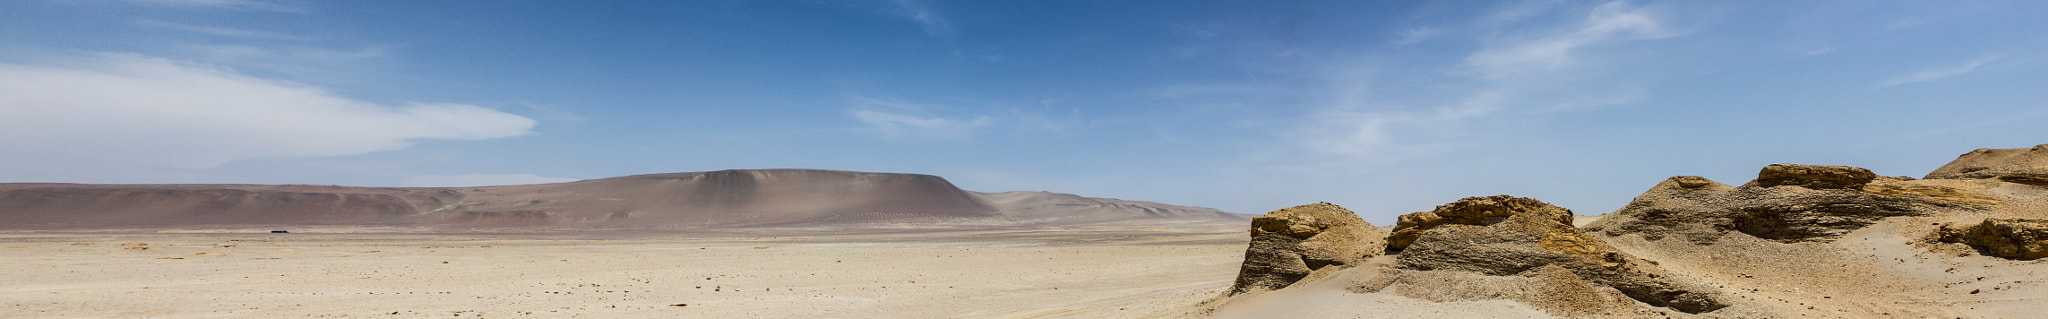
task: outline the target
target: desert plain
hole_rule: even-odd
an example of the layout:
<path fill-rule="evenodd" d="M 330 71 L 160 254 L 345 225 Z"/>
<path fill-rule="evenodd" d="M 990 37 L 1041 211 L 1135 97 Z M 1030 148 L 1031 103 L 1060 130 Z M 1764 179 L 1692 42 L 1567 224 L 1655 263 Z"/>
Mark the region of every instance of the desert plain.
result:
<path fill-rule="evenodd" d="M 1215 296 L 1230 286 L 1244 250 L 1243 230 L 1199 226 L 1161 227 L 1136 225 L 1062 228 L 955 230 L 885 229 L 826 236 L 803 236 L 804 230 L 778 229 L 686 234 L 643 231 L 436 230 L 419 228 L 299 227 L 278 235 L 266 228 L 154 230 L 0 231 L 0 266 L 11 273 L 0 278 L 0 318 L 160 317 L 195 318 L 587 317 L 592 318 L 1019 318 L 1052 317 L 1132 318 L 1166 315 Z"/>

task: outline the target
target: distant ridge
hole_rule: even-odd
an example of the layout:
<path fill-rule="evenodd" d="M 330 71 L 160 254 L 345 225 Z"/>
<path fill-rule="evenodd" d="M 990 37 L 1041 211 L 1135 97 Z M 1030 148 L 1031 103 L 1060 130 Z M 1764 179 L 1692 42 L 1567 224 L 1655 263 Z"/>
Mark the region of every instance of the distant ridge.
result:
<path fill-rule="evenodd" d="M 1066 194 L 1017 192 L 986 194 L 963 191 L 940 176 L 805 169 L 756 169 L 639 175 L 548 184 L 472 187 L 358 187 L 338 186 L 193 184 L 171 185 L 112 185 L 28 183 L 0 184 L 0 228 L 135 227 L 217 225 L 409 225 L 475 227 L 584 227 L 685 229 L 890 222 L 990 224 L 1058 224 L 1152 219 L 1241 221 L 1247 218 L 1214 210 L 1152 203 L 1089 198 Z"/>

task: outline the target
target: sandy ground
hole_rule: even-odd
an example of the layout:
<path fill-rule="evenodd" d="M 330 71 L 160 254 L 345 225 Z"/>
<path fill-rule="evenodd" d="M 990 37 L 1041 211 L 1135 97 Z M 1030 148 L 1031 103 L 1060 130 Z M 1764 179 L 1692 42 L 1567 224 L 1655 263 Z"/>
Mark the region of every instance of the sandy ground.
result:
<path fill-rule="evenodd" d="M 0 282 L 0 318 L 162 317 L 473 317 L 924 318 L 1139 317 L 1179 311 L 1216 295 L 1235 277 L 1245 245 L 1243 232 L 1220 229 L 1100 228 L 880 234 L 836 237 L 796 237 L 739 233 L 711 237 L 629 232 L 426 232 L 421 230 L 329 229 L 270 234 L 258 229 L 161 231 L 0 231 L 0 268 L 9 270 Z"/>

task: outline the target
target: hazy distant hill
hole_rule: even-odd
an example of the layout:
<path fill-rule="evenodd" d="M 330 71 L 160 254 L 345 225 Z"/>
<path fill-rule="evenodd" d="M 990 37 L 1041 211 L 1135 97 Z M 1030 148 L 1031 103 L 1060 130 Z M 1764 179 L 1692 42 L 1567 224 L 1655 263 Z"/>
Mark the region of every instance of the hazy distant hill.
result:
<path fill-rule="evenodd" d="M 962 190 L 939 176 L 798 169 L 767 169 L 640 175 L 550 184 L 449 188 L 396 188 L 294 185 L 156 185 L 0 184 L 0 227 L 75 227 L 221 225 L 419 225 L 501 227 L 568 226 L 672 229 L 884 222 L 1000 224 L 1063 224 L 1142 220 L 1244 221 L 1246 217 L 1210 209 L 1039 192 L 975 193 Z"/>

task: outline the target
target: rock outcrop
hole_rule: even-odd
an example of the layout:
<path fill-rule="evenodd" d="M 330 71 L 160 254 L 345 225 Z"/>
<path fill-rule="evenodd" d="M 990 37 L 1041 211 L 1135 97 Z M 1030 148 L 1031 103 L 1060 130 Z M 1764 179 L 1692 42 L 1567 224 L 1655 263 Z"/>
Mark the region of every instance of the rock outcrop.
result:
<path fill-rule="evenodd" d="M 1386 232 L 1370 224 L 1352 212 L 1334 204 L 1317 203 L 1278 210 L 1253 219 L 1250 232 L 1251 240 L 1245 254 L 1244 262 L 1230 294 L 1234 295 L 1252 291 L 1284 288 L 1297 282 L 1310 281 L 1341 269 L 1357 265 L 1380 254 L 1384 249 Z"/>
<path fill-rule="evenodd" d="M 1497 223 L 1517 214 L 1532 214 L 1570 226 L 1573 214 L 1568 210 L 1532 199 L 1501 195 L 1497 196 L 1468 198 L 1440 206 L 1433 211 L 1412 213 L 1400 216 L 1392 233 L 1388 238 L 1388 249 L 1404 249 L 1420 236 L 1422 232 L 1443 224 L 1484 225 Z"/>
<path fill-rule="evenodd" d="M 1938 232 L 1939 240 L 1945 242 L 1967 244 L 1985 255 L 2014 259 L 2029 260 L 2048 258 L 2048 220 L 2036 219 L 2009 219 L 1991 218 L 1977 224 L 1954 226 L 1944 225 Z"/>
<path fill-rule="evenodd" d="M 1812 189 L 1858 189 L 1868 184 L 1877 178 L 1876 174 L 1863 168 L 1844 166 L 1781 164 L 1771 164 L 1762 169 L 1753 184 L 1762 187 L 1771 187 L 1789 185 L 1800 186 Z"/>
<path fill-rule="evenodd" d="M 1475 272 L 1495 276 L 1517 276 L 1547 267 L 1560 267 L 1587 281 L 1613 288 L 1638 301 L 1691 313 L 1709 312 L 1726 306 L 1715 289 L 1682 281 L 1651 263 L 1620 251 L 1572 226 L 1572 213 L 1568 210 L 1533 199 L 1498 195 L 1462 199 L 1428 212 L 1420 212 L 1402 216 L 1391 242 L 1402 241 L 1395 267 L 1410 270 L 1454 270 Z"/>
<path fill-rule="evenodd" d="M 2048 143 L 2029 148 L 2009 149 L 1978 149 L 1961 155 L 1955 160 L 1926 175 L 1924 179 L 1995 179 L 2007 182 L 2048 186 Z"/>
<path fill-rule="evenodd" d="M 1958 189 L 1915 182 L 1905 178 L 1879 177 L 1865 169 L 1852 167 L 1785 164 L 1774 164 L 1761 169 L 1757 180 L 1739 187 L 1732 187 L 1695 176 L 1683 176 L 1670 178 L 1635 198 L 1631 203 L 1587 227 L 1589 231 L 1598 231 L 1608 236 L 1638 234 L 1650 240 L 1660 240 L 1667 236 L 1679 236 L 1698 244 L 1710 244 L 1731 231 L 1782 242 L 1830 241 L 1844 233 L 1867 226 L 1883 218 L 1899 216 L 1920 216 L 1947 209 L 1977 209 L 1999 203 L 1995 198 Z"/>

